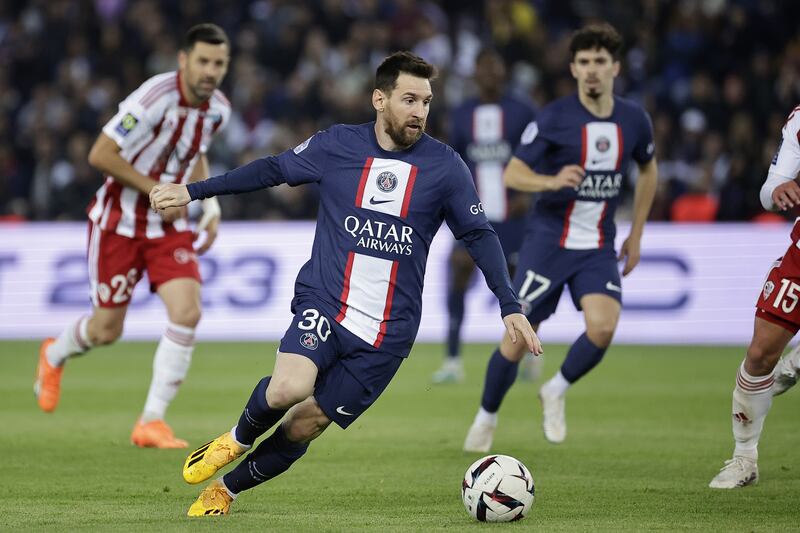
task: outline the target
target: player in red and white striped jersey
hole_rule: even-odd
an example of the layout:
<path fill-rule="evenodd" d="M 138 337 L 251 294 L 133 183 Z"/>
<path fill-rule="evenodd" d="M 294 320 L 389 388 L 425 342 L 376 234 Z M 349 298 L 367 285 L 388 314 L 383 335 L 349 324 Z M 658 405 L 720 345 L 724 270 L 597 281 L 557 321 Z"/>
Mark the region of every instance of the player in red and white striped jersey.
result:
<path fill-rule="evenodd" d="M 735 445 L 733 456 L 708 485 L 712 488 L 730 489 L 758 483 L 758 445 L 764 422 L 772 403 L 773 396 L 783 393 L 797 382 L 800 365 L 800 347 L 796 348 L 779 361 L 781 354 L 800 328 L 800 218 L 797 218 L 791 233 L 792 242 L 783 256 L 775 262 L 769 272 L 757 301 L 754 333 L 745 358 L 738 370 L 732 400 L 732 422 Z M 787 210 L 800 205 L 800 187 L 797 182 L 800 175 L 800 105 L 792 111 L 783 128 L 781 145 L 770 166 L 767 179 L 761 190 L 760 197 L 763 207 L 768 210 Z"/>
<path fill-rule="evenodd" d="M 196 255 L 205 252 L 215 240 L 220 214 L 217 202 L 204 203 L 204 215 L 194 233 L 190 229 L 184 208 L 157 213 L 149 209 L 148 193 L 157 183 L 182 183 L 207 179 L 209 172 L 206 153 L 214 135 L 224 127 L 230 116 L 230 104 L 218 88 L 226 73 L 229 62 L 229 41 L 224 31 L 214 24 L 201 24 L 189 29 L 178 57 L 180 70 L 157 75 L 146 81 L 120 104 L 118 113 L 106 124 L 89 154 L 89 162 L 104 174 L 105 179 L 88 208 L 89 220 L 88 262 L 93 310 L 90 316 L 77 319 L 55 339 L 46 339 L 42 345 L 35 387 L 40 408 L 48 412 L 55 410 L 60 394 L 60 378 L 65 361 L 72 356 L 82 354 L 94 346 L 109 344 L 119 339 L 133 288 L 147 270 L 151 291 L 157 292 L 166 306 L 169 322 L 155 354 L 153 377 L 144 410 L 132 433 L 132 442 L 137 446 L 166 448 L 185 447 L 188 443 L 175 437 L 163 419 L 167 408 L 190 367 L 195 328 L 200 318 L 200 277 Z M 196 251 L 192 242 L 203 229 L 207 237 Z"/>

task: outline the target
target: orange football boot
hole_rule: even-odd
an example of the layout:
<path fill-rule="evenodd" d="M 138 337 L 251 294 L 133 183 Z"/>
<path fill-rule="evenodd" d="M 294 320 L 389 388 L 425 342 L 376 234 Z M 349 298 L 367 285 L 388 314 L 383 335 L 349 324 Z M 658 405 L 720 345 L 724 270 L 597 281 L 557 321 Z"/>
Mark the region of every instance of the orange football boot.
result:
<path fill-rule="evenodd" d="M 184 448 L 188 447 L 188 442 L 182 439 L 176 438 L 172 430 L 164 420 L 155 420 L 145 423 L 139 419 L 135 425 L 131 434 L 131 442 L 136 446 L 145 448 L 149 447 L 165 449 Z"/>
<path fill-rule="evenodd" d="M 45 412 L 52 412 L 56 409 L 60 395 L 60 384 L 63 371 L 63 365 L 59 367 L 53 367 L 48 361 L 46 357 L 46 352 L 48 347 L 56 341 L 52 338 L 47 338 L 41 344 L 39 353 L 39 357 L 34 385 L 34 392 L 36 396 L 39 407 Z"/>

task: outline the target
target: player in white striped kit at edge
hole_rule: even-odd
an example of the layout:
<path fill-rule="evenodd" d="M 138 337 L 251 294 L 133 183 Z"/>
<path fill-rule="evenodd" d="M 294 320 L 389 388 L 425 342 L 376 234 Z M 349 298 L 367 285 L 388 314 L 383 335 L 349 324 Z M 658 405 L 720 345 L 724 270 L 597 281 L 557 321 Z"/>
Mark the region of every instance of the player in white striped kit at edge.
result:
<path fill-rule="evenodd" d="M 72 320 L 56 339 L 47 339 L 42 343 L 34 388 L 40 408 L 47 413 L 55 410 L 59 401 L 61 377 L 66 361 L 97 346 L 112 344 L 120 337 L 133 289 L 147 270 L 151 291 L 157 293 L 166 307 L 168 322 L 155 353 L 152 379 L 144 409 L 131 434 L 131 442 L 138 447 L 185 448 L 188 442 L 177 438 L 164 420 L 165 413 L 187 373 L 191 361 L 195 330 L 201 316 L 200 279 L 197 256 L 207 251 L 215 239 L 221 211 L 215 200 L 203 202 L 204 213 L 193 234 L 183 207 L 157 213 L 149 209 L 148 193 L 157 183 L 183 183 L 207 179 L 209 170 L 206 153 L 214 135 L 227 124 L 231 106 L 219 88 L 228 68 L 230 45 L 224 30 L 213 24 L 198 24 L 188 31 L 178 56 L 179 70 L 160 74 L 148 79 L 122 102 L 116 115 L 105 125 L 89 154 L 89 163 L 103 173 L 105 179 L 88 208 L 89 219 L 88 264 L 92 313 Z M 196 251 L 192 242 L 204 229 L 207 236 Z"/>

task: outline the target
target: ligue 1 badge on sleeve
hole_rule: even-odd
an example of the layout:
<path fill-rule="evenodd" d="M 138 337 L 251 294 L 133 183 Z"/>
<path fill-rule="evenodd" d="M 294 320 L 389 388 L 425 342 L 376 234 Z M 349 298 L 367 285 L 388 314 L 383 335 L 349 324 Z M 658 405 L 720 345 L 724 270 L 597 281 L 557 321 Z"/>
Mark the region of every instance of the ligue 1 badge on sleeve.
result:
<path fill-rule="evenodd" d="M 120 122 L 115 129 L 116 129 L 116 132 L 125 137 L 129 132 L 133 130 L 138 123 L 138 119 L 135 118 L 131 113 L 127 113 L 127 114 L 123 116 Z"/>
<path fill-rule="evenodd" d="M 774 289 L 774 283 L 771 281 L 767 281 L 764 286 L 763 291 L 763 296 L 764 300 L 767 300 Z"/>

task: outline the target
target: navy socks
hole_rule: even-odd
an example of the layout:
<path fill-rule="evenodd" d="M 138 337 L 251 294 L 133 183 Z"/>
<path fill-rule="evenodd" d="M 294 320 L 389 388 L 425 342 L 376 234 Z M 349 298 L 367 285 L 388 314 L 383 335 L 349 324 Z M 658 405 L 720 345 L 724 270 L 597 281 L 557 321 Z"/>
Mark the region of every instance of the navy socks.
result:
<path fill-rule="evenodd" d="M 601 348 L 592 343 L 584 332 L 572 345 L 561 367 L 561 373 L 568 382 L 573 383 L 582 377 L 598 364 L 602 360 L 607 348 Z"/>
<path fill-rule="evenodd" d="M 266 399 L 266 390 L 272 376 L 267 376 L 260 381 L 253 391 L 239 419 L 234 437 L 239 443 L 246 445 L 252 445 L 258 437 L 262 435 L 284 416 L 287 410 L 270 408 Z"/>
<path fill-rule="evenodd" d="M 503 399 L 515 380 L 519 363 L 511 362 L 501 355 L 498 347 L 492 355 L 489 361 L 487 370 L 481 404 L 482 408 L 491 413 L 497 412 Z"/>

